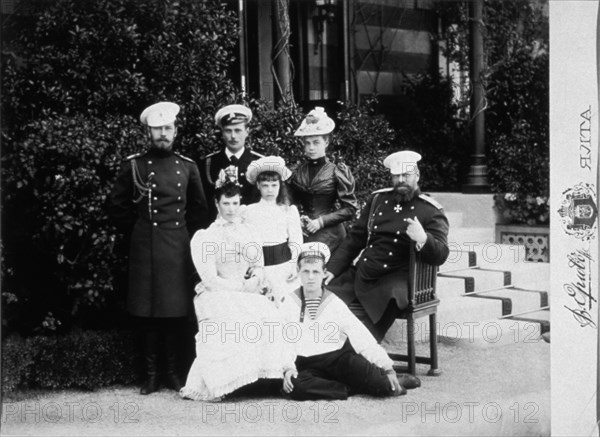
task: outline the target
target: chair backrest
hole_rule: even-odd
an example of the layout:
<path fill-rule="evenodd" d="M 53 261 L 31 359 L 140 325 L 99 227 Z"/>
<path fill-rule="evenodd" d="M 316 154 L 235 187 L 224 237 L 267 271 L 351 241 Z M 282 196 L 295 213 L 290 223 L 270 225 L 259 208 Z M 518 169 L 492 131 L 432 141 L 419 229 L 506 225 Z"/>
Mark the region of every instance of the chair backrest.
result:
<path fill-rule="evenodd" d="M 436 283 L 438 267 L 426 263 L 421 260 L 421 255 L 416 249 L 416 244 L 413 242 L 410 249 L 409 270 L 408 284 L 409 288 L 408 298 L 409 308 L 417 308 L 421 305 L 430 303 L 437 300 L 436 291 Z"/>

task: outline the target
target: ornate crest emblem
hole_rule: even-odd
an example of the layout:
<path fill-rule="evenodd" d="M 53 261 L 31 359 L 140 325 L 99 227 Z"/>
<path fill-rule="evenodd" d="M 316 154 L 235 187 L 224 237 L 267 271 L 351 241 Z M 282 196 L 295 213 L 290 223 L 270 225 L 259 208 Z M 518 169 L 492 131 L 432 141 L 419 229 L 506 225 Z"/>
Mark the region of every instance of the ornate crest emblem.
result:
<path fill-rule="evenodd" d="M 584 241 L 592 239 L 596 237 L 598 211 L 596 201 L 596 192 L 592 184 L 584 183 L 580 183 L 564 191 L 560 207 L 558 211 L 563 229 L 566 233 Z"/>

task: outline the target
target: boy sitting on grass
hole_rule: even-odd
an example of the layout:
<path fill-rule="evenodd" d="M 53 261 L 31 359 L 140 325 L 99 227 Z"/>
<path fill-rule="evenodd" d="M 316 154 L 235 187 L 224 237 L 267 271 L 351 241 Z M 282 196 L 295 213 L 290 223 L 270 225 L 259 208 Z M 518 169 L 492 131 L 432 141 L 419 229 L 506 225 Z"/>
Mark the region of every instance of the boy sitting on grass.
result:
<path fill-rule="evenodd" d="M 325 266 L 331 254 L 327 246 L 320 242 L 302 243 L 297 263 L 301 287 L 286 297 L 281 306 L 287 321 L 300 327 L 301 337 L 293 339 L 297 357 L 295 361 L 296 369 L 289 369 L 284 373 L 283 391 L 296 400 L 325 399 L 345 399 L 352 394 L 367 394 L 380 397 L 404 395 L 407 389 L 418 387 L 421 381 L 411 375 L 403 375 L 401 385 L 394 369 L 392 361 L 363 324 L 354 316 L 343 301 L 322 286 L 326 271 Z"/>

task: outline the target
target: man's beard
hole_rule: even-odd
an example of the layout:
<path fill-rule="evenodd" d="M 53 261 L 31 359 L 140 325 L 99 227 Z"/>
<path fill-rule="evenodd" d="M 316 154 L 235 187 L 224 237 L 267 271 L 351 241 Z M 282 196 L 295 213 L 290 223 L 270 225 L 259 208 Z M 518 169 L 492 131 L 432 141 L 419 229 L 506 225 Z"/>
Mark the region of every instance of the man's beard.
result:
<path fill-rule="evenodd" d="M 172 149 L 173 142 L 172 141 L 160 139 L 161 140 L 153 140 L 152 143 L 152 147 L 155 149 L 159 150 L 168 151 Z"/>
<path fill-rule="evenodd" d="M 417 187 L 413 188 L 407 185 L 403 184 L 399 184 L 394 186 L 394 196 L 397 202 L 401 203 L 405 203 L 411 201 L 414 197 Z"/>

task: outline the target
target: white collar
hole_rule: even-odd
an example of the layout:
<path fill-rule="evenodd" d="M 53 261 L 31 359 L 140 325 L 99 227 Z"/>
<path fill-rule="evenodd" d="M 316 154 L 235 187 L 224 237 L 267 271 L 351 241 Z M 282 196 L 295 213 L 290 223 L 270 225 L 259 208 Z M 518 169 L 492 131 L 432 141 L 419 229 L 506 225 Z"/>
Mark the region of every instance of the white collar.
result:
<path fill-rule="evenodd" d="M 233 222 L 229 222 L 219 215 L 218 215 L 214 222 L 215 225 L 220 226 L 237 225 L 242 223 L 243 222 L 242 217 L 239 216 L 235 217 Z"/>
<path fill-rule="evenodd" d="M 239 159 L 240 159 L 243 154 L 245 151 L 245 147 L 244 147 L 234 154 L 226 147 L 225 149 L 225 153 L 228 159 L 231 159 L 232 156 L 234 156 Z"/>

